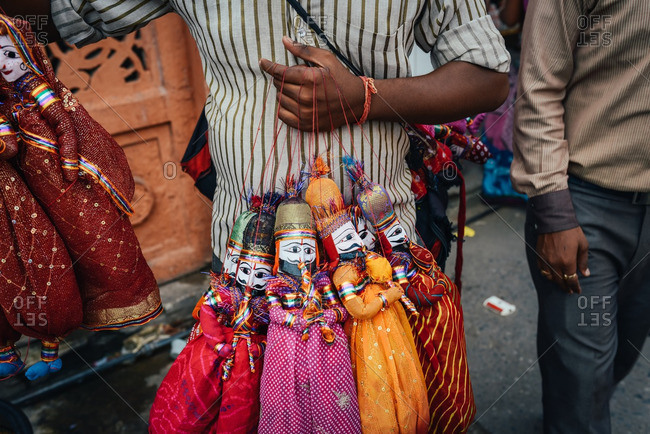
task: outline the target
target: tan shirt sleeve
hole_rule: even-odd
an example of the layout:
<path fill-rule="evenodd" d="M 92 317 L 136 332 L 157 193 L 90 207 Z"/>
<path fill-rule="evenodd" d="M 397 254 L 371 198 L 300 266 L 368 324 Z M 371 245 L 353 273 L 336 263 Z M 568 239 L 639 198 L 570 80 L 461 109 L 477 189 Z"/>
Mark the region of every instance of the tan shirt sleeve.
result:
<path fill-rule="evenodd" d="M 565 134 L 563 99 L 573 72 L 573 52 L 577 44 L 579 34 L 578 21 L 582 13 L 582 3 L 578 0 L 540 0 L 531 2 L 527 11 L 524 25 L 518 89 L 515 110 L 513 151 L 514 155 L 511 171 L 514 188 L 530 197 L 567 189 L 567 171 L 569 160 L 569 149 Z"/>

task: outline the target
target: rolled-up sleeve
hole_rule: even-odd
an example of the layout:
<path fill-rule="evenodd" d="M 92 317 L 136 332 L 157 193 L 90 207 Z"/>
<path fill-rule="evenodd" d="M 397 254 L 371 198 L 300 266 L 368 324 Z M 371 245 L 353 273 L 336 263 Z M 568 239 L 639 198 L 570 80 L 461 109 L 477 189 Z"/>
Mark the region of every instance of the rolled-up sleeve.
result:
<path fill-rule="evenodd" d="M 96 0 L 92 1 L 82 0 L 51 0 L 51 10 L 54 23 L 62 37 L 68 42 L 77 46 L 81 46 L 89 44 L 110 36 L 120 36 L 131 32 L 145 25 L 152 20 L 173 10 L 167 0 Z"/>
<path fill-rule="evenodd" d="M 509 70 L 510 58 L 503 39 L 485 10 L 485 2 L 481 0 L 469 0 L 465 1 L 447 0 L 441 1 L 428 1 L 414 30 L 416 43 L 426 52 L 430 52 L 433 67 L 437 68 L 451 61 L 463 61 L 500 72 L 505 72 Z"/>

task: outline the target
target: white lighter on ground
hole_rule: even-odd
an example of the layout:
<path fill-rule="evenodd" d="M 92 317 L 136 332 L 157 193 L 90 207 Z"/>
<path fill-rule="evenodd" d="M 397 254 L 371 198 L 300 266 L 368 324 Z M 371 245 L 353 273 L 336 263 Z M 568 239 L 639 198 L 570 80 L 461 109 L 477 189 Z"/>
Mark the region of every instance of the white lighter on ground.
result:
<path fill-rule="evenodd" d="M 483 306 L 491 311 L 503 316 L 511 315 L 516 309 L 515 305 L 512 304 L 495 296 L 491 296 L 483 302 Z"/>

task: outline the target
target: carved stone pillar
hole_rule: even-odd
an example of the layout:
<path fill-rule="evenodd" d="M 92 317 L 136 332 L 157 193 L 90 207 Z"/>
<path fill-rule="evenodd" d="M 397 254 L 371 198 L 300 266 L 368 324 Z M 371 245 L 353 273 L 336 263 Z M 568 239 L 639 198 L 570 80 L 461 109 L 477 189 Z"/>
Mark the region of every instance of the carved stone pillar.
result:
<path fill-rule="evenodd" d="M 137 185 L 133 203 L 135 212 L 131 219 L 143 249 L 144 254 L 160 283 L 199 268 L 210 262 L 211 254 L 210 239 L 211 203 L 202 197 L 194 187 L 191 178 L 182 172 L 179 163 L 207 95 L 200 61 L 194 42 L 181 19 L 171 13 L 137 32 L 118 39 L 110 39 L 79 49 L 52 44 L 48 48 L 60 80 L 72 90 L 92 116 L 110 132 L 125 151 Z"/>

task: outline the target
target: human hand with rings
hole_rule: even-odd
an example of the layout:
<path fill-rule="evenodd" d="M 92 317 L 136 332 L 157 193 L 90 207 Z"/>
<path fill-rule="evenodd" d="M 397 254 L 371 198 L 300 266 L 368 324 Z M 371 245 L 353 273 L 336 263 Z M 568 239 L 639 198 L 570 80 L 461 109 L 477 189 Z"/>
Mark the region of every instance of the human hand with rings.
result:
<path fill-rule="evenodd" d="M 588 243 L 580 226 L 566 230 L 538 235 L 536 248 L 537 256 L 537 265 L 543 277 L 554 282 L 564 291 L 570 294 L 575 293 L 582 293 L 578 276 L 578 272 L 583 276 L 587 277 L 591 274 L 587 264 L 588 250 Z"/>

